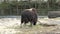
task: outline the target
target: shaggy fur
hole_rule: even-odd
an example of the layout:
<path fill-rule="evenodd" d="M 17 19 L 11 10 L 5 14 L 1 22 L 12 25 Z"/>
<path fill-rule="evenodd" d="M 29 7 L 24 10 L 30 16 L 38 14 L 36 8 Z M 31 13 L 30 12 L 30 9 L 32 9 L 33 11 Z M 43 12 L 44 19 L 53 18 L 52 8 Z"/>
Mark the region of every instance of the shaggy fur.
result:
<path fill-rule="evenodd" d="M 37 21 L 37 13 L 35 8 L 30 8 L 32 9 L 26 9 L 22 12 L 21 17 L 21 24 L 24 23 L 25 24 L 29 22 L 32 24 L 30 25 L 34 24 L 32 25 L 36 25 Z"/>

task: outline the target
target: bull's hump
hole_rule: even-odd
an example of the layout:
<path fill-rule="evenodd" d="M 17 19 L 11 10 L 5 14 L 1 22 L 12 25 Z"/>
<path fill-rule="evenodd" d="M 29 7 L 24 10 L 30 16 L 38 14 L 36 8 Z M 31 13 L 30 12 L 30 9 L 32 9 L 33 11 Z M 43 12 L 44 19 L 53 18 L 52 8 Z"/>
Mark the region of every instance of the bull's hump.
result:
<path fill-rule="evenodd" d="M 32 9 L 25 9 L 28 11 L 32 12 Z"/>

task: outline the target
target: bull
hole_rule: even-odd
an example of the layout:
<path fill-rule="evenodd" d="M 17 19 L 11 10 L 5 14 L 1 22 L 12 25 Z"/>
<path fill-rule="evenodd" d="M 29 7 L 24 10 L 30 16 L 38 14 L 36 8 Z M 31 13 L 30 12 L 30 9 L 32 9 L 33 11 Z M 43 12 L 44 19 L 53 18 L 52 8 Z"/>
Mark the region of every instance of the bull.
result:
<path fill-rule="evenodd" d="M 31 8 L 29 9 L 25 9 L 21 14 L 21 26 L 24 22 L 25 26 L 27 22 L 28 24 L 30 22 L 31 27 L 32 25 L 36 25 L 37 21 L 38 16 L 37 18 L 37 12 L 35 8 Z"/>

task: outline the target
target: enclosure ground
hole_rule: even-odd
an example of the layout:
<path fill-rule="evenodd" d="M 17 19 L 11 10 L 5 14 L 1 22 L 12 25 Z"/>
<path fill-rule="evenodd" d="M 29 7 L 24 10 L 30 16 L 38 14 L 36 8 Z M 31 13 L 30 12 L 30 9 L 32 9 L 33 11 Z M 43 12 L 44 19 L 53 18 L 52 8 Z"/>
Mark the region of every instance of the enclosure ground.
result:
<path fill-rule="evenodd" d="M 60 34 L 60 25 L 52 26 L 40 25 L 40 22 L 42 23 L 48 23 L 49 21 L 49 24 L 52 23 L 54 24 L 55 22 L 59 24 L 60 22 L 60 18 L 54 18 L 50 19 L 46 18 L 38 18 L 39 21 L 41 21 L 36 23 L 38 24 L 37 25 L 30 27 L 30 24 L 28 24 L 25 26 L 20 27 L 20 18 L 1 18 L 0 21 L 0 34 Z"/>

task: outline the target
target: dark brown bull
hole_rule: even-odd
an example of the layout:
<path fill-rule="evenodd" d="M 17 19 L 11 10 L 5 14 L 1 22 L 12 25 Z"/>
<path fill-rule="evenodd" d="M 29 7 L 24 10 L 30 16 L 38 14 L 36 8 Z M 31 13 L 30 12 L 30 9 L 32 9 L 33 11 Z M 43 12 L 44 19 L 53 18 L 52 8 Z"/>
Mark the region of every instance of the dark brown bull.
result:
<path fill-rule="evenodd" d="M 31 25 L 36 25 L 37 21 L 37 13 L 35 8 L 30 8 L 32 9 L 26 9 L 22 12 L 21 17 L 21 24 L 24 23 L 25 24 L 29 22 L 30 22 Z"/>

